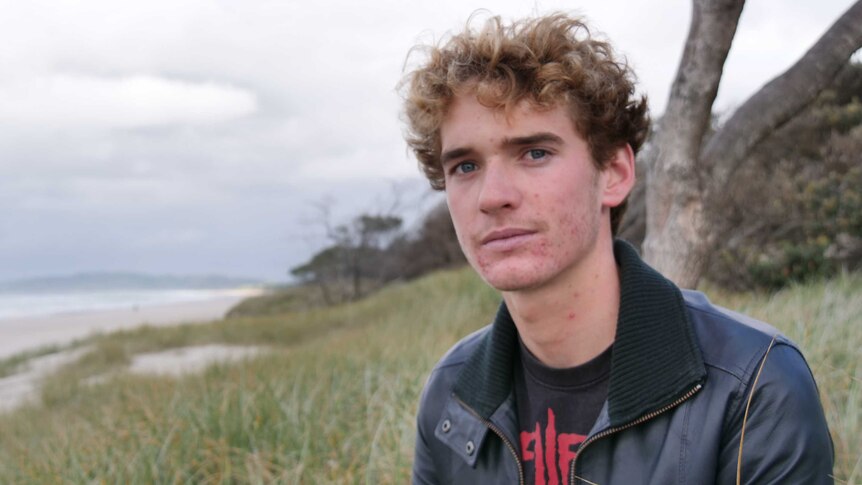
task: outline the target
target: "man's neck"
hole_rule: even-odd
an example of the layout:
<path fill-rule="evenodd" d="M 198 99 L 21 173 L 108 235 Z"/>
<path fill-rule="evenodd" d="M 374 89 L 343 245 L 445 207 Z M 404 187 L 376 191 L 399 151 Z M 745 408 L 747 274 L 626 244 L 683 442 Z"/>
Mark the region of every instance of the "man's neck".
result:
<path fill-rule="evenodd" d="M 505 292 L 503 296 L 510 314 L 526 347 L 541 361 L 550 367 L 567 368 L 582 364 L 597 356 L 614 342 L 620 299 L 619 273 L 613 253 L 612 242 L 600 241 L 591 257 L 585 258 L 579 266 L 570 268 L 567 272 L 540 288 L 525 291 Z"/>

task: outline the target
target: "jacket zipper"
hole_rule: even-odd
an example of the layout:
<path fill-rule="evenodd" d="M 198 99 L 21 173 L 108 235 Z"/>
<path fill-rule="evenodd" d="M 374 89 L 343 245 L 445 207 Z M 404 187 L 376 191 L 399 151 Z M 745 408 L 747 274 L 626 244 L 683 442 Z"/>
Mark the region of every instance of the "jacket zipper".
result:
<path fill-rule="evenodd" d="M 679 405 L 690 398 L 695 394 L 702 389 L 702 384 L 698 383 L 697 385 L 675 401 L 657 410 L 644 415 L 639 418 L 624 425 L 619 426 L 606 429 L 590 437 L 579 445 L 576 456 L 572 461 L 570 467 L 569 485 L 575 485 L 576 473 L 576 464 L 587 445 L 600 439 L 620 431 L 633 427 L 651 419 Z M 594 485 L 592 482 L 586 482 Z"/>
<path fill-rule="evenodd" d="M 453 397 L 458 401 L 461 406 L 498 436 L 508 448 L 514 458 L 517 465 L 520 485 L 525 485 L 525 481 L 522 463 L 513 444 L 511 442 L 502 432 L 498 427 L 488 420 L 482 417 L 456 395 Z M 476 451 L 478 454 L 478 449 Z"/>

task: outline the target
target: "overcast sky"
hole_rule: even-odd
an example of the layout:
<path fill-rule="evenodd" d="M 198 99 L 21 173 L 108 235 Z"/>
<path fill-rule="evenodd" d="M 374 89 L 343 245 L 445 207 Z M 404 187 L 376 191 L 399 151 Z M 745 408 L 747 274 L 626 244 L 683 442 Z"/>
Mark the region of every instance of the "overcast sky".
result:
<path fill-rule="evenodd" d="M 131 270 L 158 273 L 216 273 L 284 280 L 288 269 L 304 261 L 322 242 L 313 204 L 330 197 L 336 218 L 386 205 L 394 185 L 401 188 L 404 210 L 412 211 L 429 202 L 417 170 L 402 141 L 396 89 L 409 48 L 418 42 L 431 43 L 460 28 L 472 11 L 482 7 L 508 18 L 563 9 L 585 14 L 595 29 L 605 33 L 634 66 L 656 116 L 663 110 L 688 27 L 691 5 L 685 0 L 494 1 L 446 0 L 285 1 L 169 0 L 126 1 L 0 0 L 0 280 L 83 271 Z M 744 11 L 715 106 L 725 113 L 798 58 L 850 4 L 850 0 L 750 0 Z"/>

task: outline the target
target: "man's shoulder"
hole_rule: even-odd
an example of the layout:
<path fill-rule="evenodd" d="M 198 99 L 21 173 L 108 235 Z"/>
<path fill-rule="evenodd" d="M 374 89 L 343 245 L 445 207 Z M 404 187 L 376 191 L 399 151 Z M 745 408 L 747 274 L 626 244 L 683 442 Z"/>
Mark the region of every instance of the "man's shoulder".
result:
<path fill-rule="evenodd" d="M 418 418 L 420 429 L 432 430 L 435 425 L 444 406 L 444 402 L 448 399 L 452 392 L 454 384 L 462 367 L 489 333 L 491 325 L 488 325 L 468 335 L 452 346 L 436 364 L 429 375 L 421 395 Z"/>
<path fill-rule="evenodd" d="M 450 348 L 439 360 L 432 370 L 431 375 L 429 379 L 440 373 L 449 373 L 456 372 L 475 351 L 489 332 L 491 328 L 489 324 L 464 337 Z"/>
<path fill-rule="evenodd" d="M 704 293 L 692 290 L 681 290 L 685 304 L 689 311 L 697 314 L 715 323 L 720 321 L 725 324 L 740 325 L 745 329 L 751 330 L 767 336 L 771 339 L 774 335 L 781 335 L 779 331 L 771 325 L 744 314 L 736 312 L 712 303 Z"/>
<path fill-rule="evenodd" d="M 685 305 L 706 365 L 714 368 L 718 368 L 733 375 L 742 380 L 747 380 L 756 365 L 770 346 L 786 346 L 789 351 L 798 355 L 800 361 L 805 362 L 796 344 L 771 325 L 751 317 L 714 304 L 702 293 L 689 290 L 682 290 Z"/>
<path fill-rule="evenodd" d="M 770 325 L 745 315 L 714 305 L 700 292 L 683 291 L 686 308 L 707 368 L 708 376 L 700 397 L 706 400 L 706 408 L 713 409 L 712 403 L 726 402 L 728 407 L 721 420 L 724 437 L 722 455 L 727 463 L 736 464 L 737 454 L 741 452 L 744 429 L 749 431 L 745 434 L 746 459 L 741 469 L 744 476 L 769 476 L 781 470 L 781 483 L 832 483 L 827 478 L 831 473 L 834 451 L 813 374 L 797 345 Z M 736 466 L 719 470 L 728 479 L 736 474 Z M 724 400 L 725 393 L 733 398 Z"/>

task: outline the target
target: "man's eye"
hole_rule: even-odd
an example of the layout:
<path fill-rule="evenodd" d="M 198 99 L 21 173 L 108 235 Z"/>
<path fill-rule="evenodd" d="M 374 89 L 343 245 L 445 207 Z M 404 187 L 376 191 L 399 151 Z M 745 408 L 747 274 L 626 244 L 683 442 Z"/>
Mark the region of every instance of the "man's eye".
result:
<path fill-rule="evenodd" d="M 538 160 L 543 158 L 547 156 L 548 154 L 547 150 L 541 149 L 532 149 L 528 151 L 528 155 L 530 159 L 534 160 Z"/>
<path fill-rule="evenodd" d="M 477 165 L 473 162 L 463 162 L 458 164 L 455 168 L 455 172 L 460 173 L 468 173 L 477 170 Z"/>

